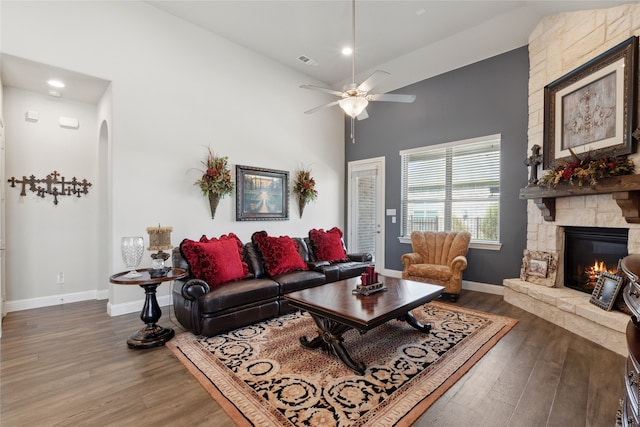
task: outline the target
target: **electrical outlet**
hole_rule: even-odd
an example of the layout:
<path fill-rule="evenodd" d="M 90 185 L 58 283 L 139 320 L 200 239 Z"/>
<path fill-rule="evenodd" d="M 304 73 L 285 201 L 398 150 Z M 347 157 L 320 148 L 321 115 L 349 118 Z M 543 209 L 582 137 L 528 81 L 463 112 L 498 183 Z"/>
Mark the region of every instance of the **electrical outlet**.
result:
<path fill-rule="evenodd" d="M 57 284 L 64 284 L 65 281 L 64 274 L 63 272 L 58 272 L 57 277 Z"/>

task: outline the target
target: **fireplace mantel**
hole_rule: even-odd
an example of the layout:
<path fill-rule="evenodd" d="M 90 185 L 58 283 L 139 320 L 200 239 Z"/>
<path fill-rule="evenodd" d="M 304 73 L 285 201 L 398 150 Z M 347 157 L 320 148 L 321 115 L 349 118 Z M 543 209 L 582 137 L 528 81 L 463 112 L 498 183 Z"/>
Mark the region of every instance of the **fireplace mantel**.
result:
<path fill-rule="evenodd" d="M 627 223 L 640 223 L 640 174 L 632 174 L 601 179 L 595 186 L 584 186 L 572 185 L 568 183 L 562 183 L 554 188 L 542 186 L 528 186 L 520 190 L 520 199 L 532 199 L 537 205 L 546 221 L 555 221 L 555 198 L 604 194 L 612 194 L 612 196 L 620 208 Z"/>

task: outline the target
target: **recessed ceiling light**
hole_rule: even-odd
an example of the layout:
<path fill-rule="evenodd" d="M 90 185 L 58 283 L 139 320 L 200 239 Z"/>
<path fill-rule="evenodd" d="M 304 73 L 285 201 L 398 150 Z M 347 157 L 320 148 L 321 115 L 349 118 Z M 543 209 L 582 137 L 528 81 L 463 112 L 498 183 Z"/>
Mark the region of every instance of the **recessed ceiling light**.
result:
<path fill-rule="evenodd" d="M 62 82 L 61 81 L 52 79 L 47 82 L 50 86 L 58 88 L 64 88 L 65 86 L 66 85 Z"/>
<path fill-rule="evenodd" d="M 352 50 L 350 47 L 344 47 L 341 52 L 342 54 L 346 56 L 347 55 L 351 55 L 353 51 Z"/>

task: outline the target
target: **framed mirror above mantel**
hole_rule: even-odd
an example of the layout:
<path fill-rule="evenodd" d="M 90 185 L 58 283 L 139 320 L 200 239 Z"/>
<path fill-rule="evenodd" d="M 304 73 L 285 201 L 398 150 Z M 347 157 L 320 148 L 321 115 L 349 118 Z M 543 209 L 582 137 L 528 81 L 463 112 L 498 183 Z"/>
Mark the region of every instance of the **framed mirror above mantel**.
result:
<path fill-rule="evenodd" d="M 631 174 L 600 179 L 598 183 L 592 186 L 586 185 L 580 186 L 567 183 L 562 183 L 554 187 L 539 186 L 535 185 L 525 187 L 520 190 L 519 198 L 533 200 L 540 210 L 546 221 L 555 221 L 555 203 L 557 198 L 577 196 L 582 196 L 604 194 L 611 194 L 620 208 L 627 223 L 640 223 L 640 174 Z"/>

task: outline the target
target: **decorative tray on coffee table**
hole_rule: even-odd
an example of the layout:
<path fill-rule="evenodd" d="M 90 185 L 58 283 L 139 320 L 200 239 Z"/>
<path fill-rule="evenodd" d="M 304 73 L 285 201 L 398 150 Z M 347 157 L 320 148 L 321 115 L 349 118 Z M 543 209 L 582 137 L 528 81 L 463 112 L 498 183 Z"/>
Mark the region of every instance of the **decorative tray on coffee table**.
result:
<path fill-rule="evenodd" d="M 389 289 L 381 282 L 377 282 L 369 285 L 364 285 L 360 284 L 356 286 L 356 288 L 352 290 L 352 294 L 364 295 L 366 296 L 376 292 L 383 291 Z"/>

